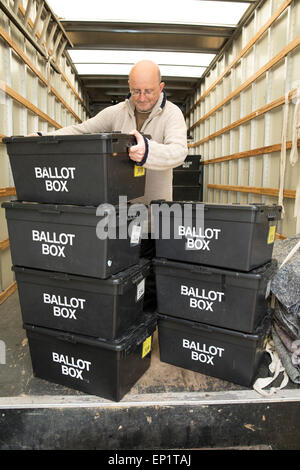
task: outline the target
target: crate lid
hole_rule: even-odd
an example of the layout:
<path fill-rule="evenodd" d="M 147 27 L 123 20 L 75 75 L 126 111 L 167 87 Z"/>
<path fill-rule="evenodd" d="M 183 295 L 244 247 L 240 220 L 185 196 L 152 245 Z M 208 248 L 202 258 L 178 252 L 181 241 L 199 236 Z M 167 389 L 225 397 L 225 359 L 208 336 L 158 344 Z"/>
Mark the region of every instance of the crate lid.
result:
<path fill-rule="evenodd" d="M 206 332 L 210 335 L 215 334 L 225 334 L 233 340 L 246 339 L 252 341 L 257 341 L 259 337 L 266 334 L 270 329 L 273 312 L 269 310 L 264 317 L 253 333 L 246 333 L 235 330 L 228 329 L 210 325 L 205 323 L 196 322 L 176 317 L 171 317 L 165 314 L 157 313 L 158 327 L 159 325 L 159 320 L 166 321 L 170 327 L 183 332 L 183 329 L 188 330 L 191 334 L 194 330 L 195 334 L 198 332 Z"/>
<path fill-rule="evenodd" d="M 29 211 L 33 211 L 46 214 L 57 214 L 64 213 L 77 214 L 79 213 L 87 215 L 93 215 L 101 217 L 101 216 L 108 215 L 111 211 L 111 214 L 114 210 L 116 214 L 119 214 L 120 208 L 122 206 L 105 203 L 99 205 L 102 206 L 101 212 L 99 212 L 99 206 L 85 206 L 68 204 L 57 204 L 43 203 L 22 201 L 14 200 L 6 201 L 1 204 L 1 207 L 8 209 Z M 130 202 L 126 203 L 127 209 L 131 206 Z M 129 220 L 134 217 L 128 216 Z"/>
<path fill-rule="evenodd" d="M 157 321 L 156 313 L 152 312 L 150 313 L 144 313 L 143 317 L 138 324 L 135 325 L 122 336 L 114 340 L 107 340 L 100 338 L 94 338 L 90 336 L 75 334 L 64 331 L 59 331 L 57 330 L 24 323 L 23 328 L 28 331 L 39 333 L 47 336 L 51 336 L 57 339 L 75 344 L 78 343 L 84 344 L 96 347 L 100 347 L 111 351 L 128 353 L 135 346 L 139 345 L 155 332 Z"/>
<path fill-rule="evenodd" d="M 41 203 L 13 200 L 11 201 L 6 201 L 1 204 L 1 208 L 2 207 L 6 209 L 11 209 L 29 211 L 34 211 L 44 213 L 59 213 L 63 212 L 76 213 L 95 214 L 97 208 L 94 206 L 81 206 L 73 205 L 55 204 Z"/>
<path fill-rule="evenodd" d="M 48 144 L 53 144 L 61 142 L 78 142 L 85 141 L 83 142 L 93 141 L 97 141 L 110 140 L 114 142 L 119 141 L 128 141 L 133 144 L 135 144 L 136 140 L 135 136 L 131 134 L 123 133 L 120 131 L 110 131 L 112 132 L 91 133 L 70 135 L 56 135 L 34 136 L 16 136 L 4 137 L 2 140 L 3 143 L 8 144 L 35 144 L 39 145 Z M 150 135 L 141 133 L 149 139 L 152 139 Z"/>
<path fill-rule="evenodd" d="M 138 263 L 113 275 L 106 279 L 97 278 L 52 271 L 42 270 L 20 266 L 12 266 L 12 270 L 16 273 L 19 281 L 50 286 L 59 282 L 70 284 L 70 288 L 103 294 L 124 295 L 133 285 L 137 285 L 148 275 L 151 265 L 151 260 L 144 258 L 140 258 Z"/>
<path fill-rule="evenodd" d="M 239 210 L 248 211 L 261 211 L 265 208 L 273 208 L 271 209 L 281 208 L 281 206 L 274 204 L 270 205 L 262 203 L 252 203 L 248 204 L 232 203 L 216 203 L 210 202 L 212 203 L 197 201 L 187 201 L 183 200 L 179 201 L 168 201 L 161 199 L 151 201 L 151 206 L 155 204 L 161 205 L 164 204 L 171 206 L 174 204 L 178 204 L 183 205 L 187 203 L 191 204 L 194 209 L 198 206 L 204 206 L 204 210 L 215 209 L 221 209 L 227 211 L 241 211 Z"/>
<path fill-rule="evenodd" d="M 262 277 L 270 279 L 275 273 L 277 269 L 278 264 L 276 259 L 273 259 L 269 262 L 252 270 L 247 272 L 234 270 L 230 269 L 222 268 L 191 263 L 180 262 L 171 260 L 164 258 L 154 258 L 152 261 L 154 267 L 160 267 L 168 269 L 169 274 L 173 271 L 187 271 L 194 274 L 205 274 L 205 276 L 214 275 L 220 275 L 243 279 L 261 279 Z"/>
<path fill-rule="evenodd" d="M 123 137 L 130 138 L 134 141 L 135 137 L 130 134 L 124 134 L 119 131 L 113 131 L 115 132 L 91 133 L 86 134 L 66 135 L 56 135 L 34 136 L 14 136 L 6 137 L 2 139 L 3 143 L 7 144 L 22 143 L 37 143 L 39 144 L 64 141 L 78 141 L 85 140 L 83 141 L 96 140 L 105 140 Z"/>
<path fill-rule="evenodd" d="M 153 212 L 153 205 L 159 213 L 163 205 L 168 206 L 169 212 L 172 216 L 172 205 L 175 210 L 174 211 L 176 218 L 176 205 L 181 206 L 183 211 L 185 205 L 192 205 L 192 212 L 193 216 L 196 215 L 196 209 L 204 210 L 204 220 L 218 220 L 244 222 L 254 222 L 258 216 L 266 217 L 270 220 L 276 220 L 281 217 L 282 207 L 276 204 L 270 205 L 259 203 L 244 204 L 234 203 L 227 204 L 211 203 L 196 201 L 177 201 L 155 200 L 151 200 L 151 207 Z M 182 219 L 183 212 L 179 215 Z"/>

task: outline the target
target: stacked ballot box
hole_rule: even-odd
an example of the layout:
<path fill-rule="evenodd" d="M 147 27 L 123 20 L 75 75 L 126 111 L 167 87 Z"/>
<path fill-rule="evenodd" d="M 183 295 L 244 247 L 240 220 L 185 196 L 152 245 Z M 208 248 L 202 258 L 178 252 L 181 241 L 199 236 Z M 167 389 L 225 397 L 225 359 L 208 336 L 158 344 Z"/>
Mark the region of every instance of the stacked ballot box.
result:
<path fill-rule="evenodd" d="M 163 201 L 152 201 L 170 209 L 159 211 L 156 246 L 156 257 L 153 261 L 156 279 L 157 294 L 158 332 L 161 361 L 201 373 L 237 383 L 248 387 L 252 384 L 263 356 L 264 346 L 270 330 L 271 320 L 268 298 L 269 282 L 276 270 L 277 262 L 272 259 L 272 253 L 277 221 L 280 217 L 282 207 L 259 204 L 242 205 L 238 204 L 213 204 L 193 202 L 175 202 L 182 206 L 182 211 L 171 211 L 174 203 Z M 163 236 L 163 227 L 167 217 L 170 223 L 170 238 Z M 201 213 L 200 223 L 196 216 Z M 188 216 L 183 212 L 188 207 Z"/>
<path fill-rule="evenodd" d="M 203 176 L 204 166 L 201 162 L 201 155 L 188 155 L 185 160 L 180 166 L 173 169 L 173 200 L 176 201 L 188 200 L 189 201 L 203 201 L 203 182 L 204 174 Z"/>
<path fill-rule="evenodd" d="M 144 195 L 145 177 L 144 170 L 135 166 L 128 156 L 128 147 L 135 143 L 134 136 L 118 133 L 74 136 L 14 137 L 5 139 L 16 188 L 17 200 L 3 203 L 6 213 L 14 272 L 18 286 L 23 323 L 28 339 L 34 375 L 40 378 L 91 394 L 118 401 L 123 397 L 150 366 L 152 339 L 156 326 L 155 313 L 146 313 L 144 307 L 145 283 L 151 269 L 151 260 L 141 257 L 141 226 L 118 204 L 119 196 L 127 196 L 127 200 Z"/>

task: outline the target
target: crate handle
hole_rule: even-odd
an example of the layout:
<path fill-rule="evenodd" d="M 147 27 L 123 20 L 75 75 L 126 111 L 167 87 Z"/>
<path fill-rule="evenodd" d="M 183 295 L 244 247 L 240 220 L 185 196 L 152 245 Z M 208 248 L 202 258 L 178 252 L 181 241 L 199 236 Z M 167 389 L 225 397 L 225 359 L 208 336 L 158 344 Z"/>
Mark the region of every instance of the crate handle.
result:
<path fill-rule="evenodd" d="M 59 209 L 39 209 L 38 211 L 39 213 L 52 214 L 60 214 L 62 211 Z"/>
<path fill-rule="evenodd" d="M 76 344 L 77 342 L 73 335 L 64 333 L 62 334 L 58 334 L 57 337 L 58 339 L 69 342 L 69 343 Z"/>
<path fill-rule="evenodd" d="M 191 268 L 191 272 L 194 273 L 201 273 L 205 274 L 210 275 L 212 274 L 211 270 L 210 270 L 207 268 L 200 266 L 193 266 L 195 267 Z"/>
<path fill-rule="evenodd" d="M 52 139 L 50 141 L 50 139 L 48 140 L 37 140 L 37 144 L 40 145 L 57 144 L 61 143 L 61 140 L 57 140 L 56 138 L 56 140 Z"/>
<path fill-rule="evenodd" d="M 201 329 L 205 330 L 205 331 L 210 333 L 213 332 L 213 328 L 209 325 L 207 324 L 201 323 Z M 191 328 L 197 328 L 195 329 L 199 328 L 199 323 L 197 322 L 193 322 L 191 326 L 193 327 Z"/>
<path fill-rule="evenodd" d="M 139 274 L 137 275 L 131 279 L 132 284 L 136 284 L 143 280 L 146 277 L 141 274 Z"/>
<path fill-rule="evenodd" d="M 131 143 L 126 144 L 126 148 L 128 149 L 132 146 L 136 145 L 137 143 L 136 139 L 135 138 L 135 143 L 131 144 Z"/>
<path fill-rule="evenodd" d="M 56 273 L 58 274 L 53 274 L 48 277 L 51 279 L 62 281 L 70 281 L 70 278 L 68 274 L 62 273 Z"/>
<path fill-rule="evenodd" d="M 149 335 L 147 330 L 147 333 L 142 336 L 142 337 L 135 341 L 137 342 L 135 344 L 138 346 L 144 342 L 150 335 L 150 333 Z"/>

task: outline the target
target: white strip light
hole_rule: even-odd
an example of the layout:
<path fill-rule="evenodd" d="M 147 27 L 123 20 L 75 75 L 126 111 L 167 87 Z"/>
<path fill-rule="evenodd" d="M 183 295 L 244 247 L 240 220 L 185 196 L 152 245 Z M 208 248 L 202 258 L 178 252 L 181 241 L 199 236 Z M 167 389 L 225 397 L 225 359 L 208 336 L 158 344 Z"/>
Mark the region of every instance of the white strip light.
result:
<path fill-rule="evenodd" d="M 61 19 L 69 20 L 88 21 L 111 21 L 155 23 L 160 23 L 195 24 L 236 25 L 250 4 L 248 3 L 224 2 L 220 1 L 176 0 L 152 0 L 151 2 L 144 0 L 112 0 L 108 1 L 90 0 L 54 0 L 47 0 L 54 13 Z"/>
<path fill-rule="evenodd" d="M 76 64 L 75 62 L 75 66 L 79 75 L 128 75 L 133 64 Z M 190 67 L 177 65 L 175 66 L 160 66 L 160 69 L 162 77 L 172 76 L 173 77 L 189 77 L 200 78 L 206 69 L 206 67 Z"/>
<path fill-rule="evenodd" d="M 142 51 L 117 51 L 95 50 L 69 50 L 70 57 L 76 68 L 79 75 L 128 75 L 131 68 L 135 62 L 144 59 L 154 60 L 160 67 L 162 76 L 185 77 L 200 77 L 203 73 L 214 57 L 214 54 L 180 53 L 174 53 Z"/>
<path fill-rule="evenodd" d="M 197 53 L 163 52 L 141 51 L 97 50 L 78 50 L 72 49 L 68 51 L 71 58 L 74 63 L 110 63 L 133 64 L 138 61 L 146 59 L 151 60 L 161 65 L 178 65 L 207 67 L 215 56 L 215 54 Z"/>

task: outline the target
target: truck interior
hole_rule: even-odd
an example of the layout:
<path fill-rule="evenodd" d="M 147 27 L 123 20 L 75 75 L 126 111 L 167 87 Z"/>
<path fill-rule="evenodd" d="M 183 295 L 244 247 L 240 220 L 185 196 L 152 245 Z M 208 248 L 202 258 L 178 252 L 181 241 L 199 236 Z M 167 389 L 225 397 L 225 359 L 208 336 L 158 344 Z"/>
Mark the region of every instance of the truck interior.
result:
<path fill-rule="evenodd" d="M 201 155 L 203 174 L 200 202 L 247 204 L 284 204 L 284 216 L 277 226 L 272 257 L 282 262 L 296 245 L 293 261 L 299 270 L 300 176 L 299 160 L 290 165 L 287 159 L 296 139 L 296 150 L 300 146 L 299 133 L 293 133 L 297 92 L 300 88 L 300 0 L 211 0 L 102 2 L 71 0 L 0 0 L 0 114 L 2 123 L 0 129 L 0 203 L 14 200 L 16 194 L 3 138 L 14 135 L 22 135 L 39 130 L 57 129 L 65 125 L 84 121 L 107 107 L 125 100 L 128 94 L 128 73 L 136 61 L 148 58 L 159 64 L 168 99 L 179 107 L 186 118 L 189 156 Z M 157 330 L 153 338 L 150 367 L 119 402 L 81 392 L 34 376 L 26 332 L 23 327 L 18 290 L 13 271 L 4 209 L 1 209 L 0 252 L 0 449 L 5 450 L 19 449 L 162 450 L 174 451 L 225 450 L 298 450 L 300 446 L 299 414 L 300 410 L 300 381 L 292 381 L 274 350 L 266 350 L 254 379 L 265 379 L 266 387 L 248 387 L 161 361 Z M 294 280 L 299 280 L 299 272 L 295 271 Z M 288 105 L 291 114 L 285 114 Z"/>

